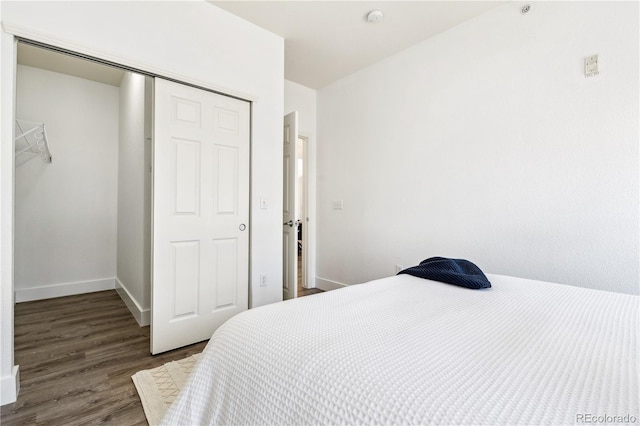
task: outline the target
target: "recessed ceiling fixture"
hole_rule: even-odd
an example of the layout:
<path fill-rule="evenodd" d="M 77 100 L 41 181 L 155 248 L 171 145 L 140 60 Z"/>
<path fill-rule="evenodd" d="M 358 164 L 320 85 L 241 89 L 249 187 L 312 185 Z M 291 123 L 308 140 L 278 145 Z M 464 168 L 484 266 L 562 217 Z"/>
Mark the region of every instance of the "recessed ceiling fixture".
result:
<path fill-rule="evenodd" d="M 382 20 L 384 16 L 383 12 L 379 10 L 371 10 L 367 15 L 367 20 L 369 23 L 373 23 L 378 22 Z"/>

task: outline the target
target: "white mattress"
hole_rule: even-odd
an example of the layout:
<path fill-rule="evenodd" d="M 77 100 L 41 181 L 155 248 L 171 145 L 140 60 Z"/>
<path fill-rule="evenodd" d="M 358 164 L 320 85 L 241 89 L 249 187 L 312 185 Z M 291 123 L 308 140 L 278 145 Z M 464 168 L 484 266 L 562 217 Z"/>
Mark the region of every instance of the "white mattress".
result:
<path fill-rule="evenodd" d="M 218 329 L 210 341 L 197 368 L 162 422 L 171 425 L 237 424 L 430 424 L 451 425 L 580 424 L 578 415 L 607 416 L 634 416 L 639 423 L 638 328 L 639 297 L 489 274 L 493 289 L 472 290 L 403 275 L 254 309 L 235 316 Z"/>

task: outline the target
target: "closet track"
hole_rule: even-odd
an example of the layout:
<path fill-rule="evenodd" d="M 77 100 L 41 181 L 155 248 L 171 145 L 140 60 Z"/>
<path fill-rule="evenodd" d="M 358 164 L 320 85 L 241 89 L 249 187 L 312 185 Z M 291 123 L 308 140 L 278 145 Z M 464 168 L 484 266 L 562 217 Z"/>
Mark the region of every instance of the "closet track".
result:
<path fill-rule="evenodd" d="M 137 68 L 110 61 L 93 56 L 80 53 L 22 37 L 16 36 L 16 40 L 25 44 L 59 53 L 94 62 L 119 69 L 136 73 L 155 78 L 159 78 L 180 84 L 192 87 L 243 101 L 248 101 L 248 100 L 238 96 L 234 96 L 224 92 L 213 90 L 209 88 L 169 77 L 159 74 L 153 73 Z"/>

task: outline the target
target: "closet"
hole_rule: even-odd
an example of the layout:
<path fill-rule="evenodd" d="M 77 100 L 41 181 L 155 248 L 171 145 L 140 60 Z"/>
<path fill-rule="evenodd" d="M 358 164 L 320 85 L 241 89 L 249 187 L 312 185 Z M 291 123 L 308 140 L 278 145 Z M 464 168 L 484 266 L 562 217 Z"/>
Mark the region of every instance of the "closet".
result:
<path fill-rule="evenodd" d="M 116 288 L 142 326 L 149 324 L 150 289 L 152 100 L 153 78 L 23 43 L 18 43 L 15 142 L 15 202 L 14 285 L 16 302 L 35 300 Z"/>

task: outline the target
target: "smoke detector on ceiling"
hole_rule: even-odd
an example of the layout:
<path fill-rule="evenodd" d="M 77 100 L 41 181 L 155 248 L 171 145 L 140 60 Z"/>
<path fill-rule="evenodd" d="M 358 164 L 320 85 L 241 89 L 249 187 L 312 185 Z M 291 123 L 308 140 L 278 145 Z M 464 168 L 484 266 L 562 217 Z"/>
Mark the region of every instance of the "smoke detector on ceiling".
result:
<path fill-rule="evenodd" d="M 371 10 L 367 15 L 367 20 L 369 23 L 373 23 L 378 22 L 382 20 L 384 16 L 383 12 L 379 10 Z"/>

